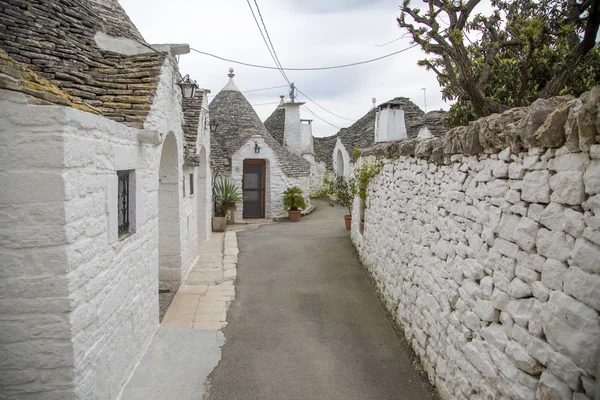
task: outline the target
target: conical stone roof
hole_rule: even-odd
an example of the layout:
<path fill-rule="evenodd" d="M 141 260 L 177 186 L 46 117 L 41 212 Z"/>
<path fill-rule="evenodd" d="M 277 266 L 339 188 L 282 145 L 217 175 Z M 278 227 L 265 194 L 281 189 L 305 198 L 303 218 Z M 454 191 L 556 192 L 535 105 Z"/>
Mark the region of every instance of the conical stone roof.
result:
<path fill-rule="evenodd" d="M 289 176 L 305 176 L 310 174 L 310 165 L 308 161 L 290 151 L 273 138 L 267 130 L 252 107 L 233 81 L 233 70 L 230 69 L 230 82 L 214 97 L 209 106 L 211 124 L 217 123 L 217 131 L 211 134 L 211 151 L 217 170 L 222 173 L 229 173 L 231 166 L 230 159 L 248 140 L 253 135 L 260 135 L 273 150 L 284 173 Z"/>

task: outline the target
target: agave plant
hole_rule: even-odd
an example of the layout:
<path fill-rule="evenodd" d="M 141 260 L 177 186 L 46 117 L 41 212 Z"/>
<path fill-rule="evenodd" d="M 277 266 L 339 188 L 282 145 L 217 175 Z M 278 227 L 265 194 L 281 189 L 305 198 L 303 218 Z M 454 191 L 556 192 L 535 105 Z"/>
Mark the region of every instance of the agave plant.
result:
<path fill-rule="evenodd" d="M 229 204 L 243 200 L 243 196 L 240 188 L 238 184 L 226 178 L 221 178 L 216 180 L 213 186 L 213 200 L 216 204 L 215 211 L 215 216 L 221 217 L 225 217 L 227 214 Z"/>
<path fill-rule="evenodd" d="M 293 186 L 286 189 L 283 194 L 283 199 L 284 207 L 288 210 L 295 211 L 299 209 L 305 209 L 306 205 L 302 189 L 297 186 Z"/>

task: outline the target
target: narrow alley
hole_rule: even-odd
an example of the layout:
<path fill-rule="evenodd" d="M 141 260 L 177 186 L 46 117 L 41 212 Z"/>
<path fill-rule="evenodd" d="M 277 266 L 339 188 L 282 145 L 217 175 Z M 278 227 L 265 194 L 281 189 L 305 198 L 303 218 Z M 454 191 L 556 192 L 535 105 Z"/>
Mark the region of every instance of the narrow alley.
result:
<path fill-rule="evenodd" d="M 378 399 L 434 399 L 434 391 L 425 378 L 414 369 L 412 354 L 394 329 L 358 260 L 343 222 L 344 209 L 338 206 L 331 208 L 327 202 L 320 201 L 316 212 L 295 223 L 286 222 L 238 232 L 239 253 L 235 303 L 231 305 L 227 317 L 228 324 L 223 330 L 225 342 L 220 363 L 210 376 L 206 398 L 210 400 L 291 399 Z"/>

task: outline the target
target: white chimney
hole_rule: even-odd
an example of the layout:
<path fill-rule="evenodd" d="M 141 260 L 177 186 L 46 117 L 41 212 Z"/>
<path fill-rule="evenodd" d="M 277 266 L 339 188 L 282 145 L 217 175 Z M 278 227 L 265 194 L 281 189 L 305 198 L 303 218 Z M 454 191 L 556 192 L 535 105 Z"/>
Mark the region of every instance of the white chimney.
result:
<path fill-rule="evenodd" d="M 377 114 L 375 124 L 375 142 L 395 141 L 407 138 L 407 131 L 405 121 L 404 112 L 399 104 L 385 103 L 380 105 Z"/>

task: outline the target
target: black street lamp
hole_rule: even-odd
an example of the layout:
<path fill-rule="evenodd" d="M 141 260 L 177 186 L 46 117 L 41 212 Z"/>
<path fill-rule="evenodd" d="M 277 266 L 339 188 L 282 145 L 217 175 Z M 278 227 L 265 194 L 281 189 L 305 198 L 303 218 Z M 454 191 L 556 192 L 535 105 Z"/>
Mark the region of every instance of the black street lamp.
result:
<path fill-rule="evenodd" d="M 211 134 L 215 134 L 217 130 L 218 126 L 218 123 L 215 121 L 211 121 L 210 124 L 210 130 Z"/>
<path fill-rule="evenodd" d="M 191 80 L 191 79 L 188 73 L 176 84 L 181 87 L 183 97 L 186 98 L 193 98 L 195 94 L 196 89 L 199 87 L 196 82 L 196 81 Z"/>
<path fill-rule="evenodd" d="M 257 141 L 255 141 L 254 150 L 256 154 L 260 153 L 260 150 L 262 148 L 258 145 Z"/>

